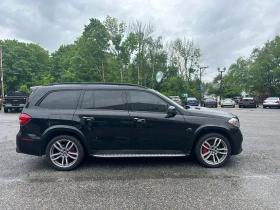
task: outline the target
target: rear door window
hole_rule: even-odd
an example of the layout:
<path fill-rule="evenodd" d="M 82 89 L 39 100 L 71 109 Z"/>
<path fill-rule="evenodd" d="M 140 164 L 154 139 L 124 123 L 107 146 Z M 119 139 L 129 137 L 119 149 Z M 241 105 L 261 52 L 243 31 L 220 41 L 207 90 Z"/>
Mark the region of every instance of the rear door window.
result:
<path fill-rule="evenodd" d="M 39 107 L 51 109 L 76 109 L 78 101 L 78 96 L 79 98 L 80 91 L 76 90 L 67 90 L 63 91 L 55 91 L 51 92 L 40 102 Z"/>
<path fill-rule="evenodd" d="M 121 90 L 95 90 L 94 93 L 94 103 L 95 109 L 116 110 L 124 110 L 123 93 L 123 91 Z"/>
<path fill-rule="evenodd" d="M 81 106 L 81 109 L 94 109 L 93 93 L 93 91 L 91 90 L 87 91 L 85 91 L 84 94 Z"/>

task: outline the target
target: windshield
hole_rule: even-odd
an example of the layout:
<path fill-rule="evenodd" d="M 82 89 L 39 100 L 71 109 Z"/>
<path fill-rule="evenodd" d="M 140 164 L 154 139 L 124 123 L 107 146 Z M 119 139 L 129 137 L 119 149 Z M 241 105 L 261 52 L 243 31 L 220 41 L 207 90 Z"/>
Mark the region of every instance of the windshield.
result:
<path fill-rule="evenodd" d="M 190 97 L 191 98 L 187 98 L 187 100 L 198 100 L 196 98 Z"/>
<path fill-rule="evenodd" d="M 231 99 L 229 98 L 227 98 L 223 100 L 227 101 L 231 101 Z"/>
<path fill-rule="evenodd" d="M 183 109 L 185 108 L 179 104 L 176 103 L 168 97 L 161 93 L 155 90 L 151 89 L 148 89 L 151 91 L 159 95 L 160 95 L 171 104 L 175 106 L 178 106 Z"/>
<path fill-rule="evenodd" d="M 214 101 L 216 99 L 210 98 L 206 98 L 207 101 Z"/>

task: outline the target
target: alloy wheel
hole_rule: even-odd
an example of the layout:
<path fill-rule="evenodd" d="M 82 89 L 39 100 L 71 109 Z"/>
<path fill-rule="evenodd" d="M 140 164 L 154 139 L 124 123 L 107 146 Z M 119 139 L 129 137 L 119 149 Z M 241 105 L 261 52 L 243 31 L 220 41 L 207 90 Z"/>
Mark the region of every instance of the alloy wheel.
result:
<path fill-rule="evenodd" d="M 59 140 L 54 142 L 51 147 L 50 150 L 50 160 L 57 166 L 61 168 L 68 168 L 75 164 L 77 161 L 79 156 L 79 152 L 78 147 L 73 141 L 66 139 L 61 139 Z"/>
<path fill-rule="evenodd" d="M 206 163 L 210 165 L 217 165 L 221 163 L 227 158 L 228 152 L 228 148 L 226 143 L 220 138 L 217 138 L 213 137 L 208 139 L 203 142 L 200 149 L 200 153 L 202 160 Z"/>

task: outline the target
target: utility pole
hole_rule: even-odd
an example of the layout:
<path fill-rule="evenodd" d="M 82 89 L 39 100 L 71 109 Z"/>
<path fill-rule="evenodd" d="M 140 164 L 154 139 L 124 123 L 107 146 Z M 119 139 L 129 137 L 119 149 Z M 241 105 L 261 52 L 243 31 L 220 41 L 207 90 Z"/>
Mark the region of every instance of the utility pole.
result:
<path fill-rule="evenodd" d="M 202 80 L 201 79 L 203 71 L 200 71 L 203 69 L 204 71 L 207 67 L 208 69 L 208 66 L 204 67 L 201 67 L 199 68 L 200 72 L 200 81 L 199 79 L 200 83 L 199 89 L 200 91 L 200 101 L 199 99 L 200 103 L 200 107 L 202 104 Z"/>
<path fill-rule="evenodd" d="M 2 61 L 2 46 L 0 46 L 0 70 L 1 82 L 2 96 L 3 98 L 4 96 L 4 85 L 3 76 Z"/>
<path fill-rule="evenodd" d="M 224 69 L 217 68 L 217 70 L 221 73 L 221 77 L 220 88 L 220 104 L 221 104 L 222 90 L 222 73 L 226 71 L 226 67 L 222 68 Z"/>

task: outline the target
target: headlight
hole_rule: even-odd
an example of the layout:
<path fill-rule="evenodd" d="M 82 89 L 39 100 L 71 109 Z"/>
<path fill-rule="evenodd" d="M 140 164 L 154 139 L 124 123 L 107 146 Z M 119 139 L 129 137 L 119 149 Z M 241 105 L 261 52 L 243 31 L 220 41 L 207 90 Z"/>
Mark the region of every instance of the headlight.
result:
<path fill-rule="evenodd" d="M 239 120 L 235 118 L 231 118 L 228 122 L 232 125 L 239 128 L 240 126 Z"/>

